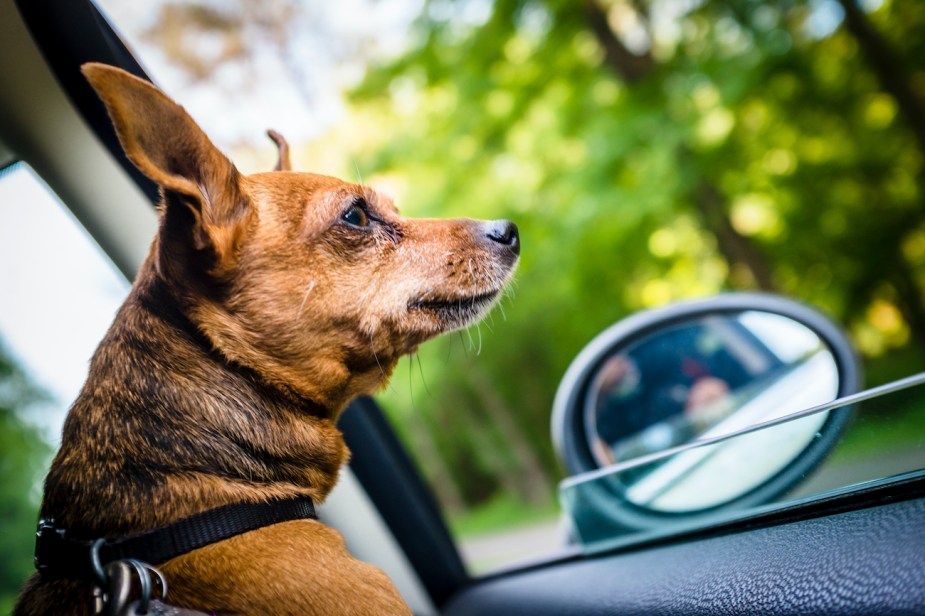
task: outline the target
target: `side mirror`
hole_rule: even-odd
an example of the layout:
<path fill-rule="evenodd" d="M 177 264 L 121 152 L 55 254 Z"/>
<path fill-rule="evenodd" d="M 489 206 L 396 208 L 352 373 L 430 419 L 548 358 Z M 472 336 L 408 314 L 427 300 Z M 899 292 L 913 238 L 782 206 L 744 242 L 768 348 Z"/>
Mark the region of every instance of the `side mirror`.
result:
<path fill-rule="evenodd" d="M 552 428 L 555 447 L 570 474 L 581 474 L 689 443 L 737 431 L 859 391 L 862 369 L 847 337 L 825 316 L 801 304 L 774 295 L 732 293 L 700 301 L 682 303 L 633 315 L 604 331 L 579 354 L 566 373 L 555 399 Z M 763 504 L 794 486 L 825 457 L 849 421 L 849 413 L 822 413 L 818 417 L 773 429 L 757 448 L 751 440 L 748 452 L 733 444 L 702 456 L 688 455 L 653 472 L 623 475 L 620 485 L 611 487 L 601 506 L 618 511 L 624 525 L 645 527 L 662 515 L 687 514 Z"/>

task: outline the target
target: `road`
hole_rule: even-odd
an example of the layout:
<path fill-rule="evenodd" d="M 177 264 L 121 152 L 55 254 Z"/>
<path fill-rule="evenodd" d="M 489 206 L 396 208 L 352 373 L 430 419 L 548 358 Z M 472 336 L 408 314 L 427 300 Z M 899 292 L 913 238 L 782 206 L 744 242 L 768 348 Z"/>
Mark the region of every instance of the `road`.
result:
<path fill-rule="evenodd" d="M 562 526 L 556 522 L 546 522 L 485 535 L 460 541 L 460 551 L 471 574 L 484 573 L 501 566 L 509 565 L 513 563 L 550 555 L 563 548 L 565 544 L 565 534 Z"/>

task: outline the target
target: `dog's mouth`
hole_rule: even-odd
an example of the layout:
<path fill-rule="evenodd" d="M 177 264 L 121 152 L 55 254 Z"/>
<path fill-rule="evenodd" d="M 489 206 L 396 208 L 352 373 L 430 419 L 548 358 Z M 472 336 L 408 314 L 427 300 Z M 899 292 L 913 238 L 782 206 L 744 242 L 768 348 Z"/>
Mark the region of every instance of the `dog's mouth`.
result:
<path fill-rule="evenodd" d="M 499 295 L 499 291 L 490 291 L 479 295 L 451 298 L 418 299 L 409 303 L 408 309 L 411 313 L 417 311 L 433 314 L 450 325 L 457 324 L 462 324 L 481 317 L 493 303 Z"/>

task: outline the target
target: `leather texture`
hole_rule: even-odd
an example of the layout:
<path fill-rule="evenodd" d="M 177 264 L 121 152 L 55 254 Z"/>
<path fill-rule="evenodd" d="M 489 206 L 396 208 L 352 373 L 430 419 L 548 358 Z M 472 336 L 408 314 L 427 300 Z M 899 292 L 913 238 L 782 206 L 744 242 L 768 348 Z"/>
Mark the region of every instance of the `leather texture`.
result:
<path fill-rule="evenodd" d="M 480 616 L 528 614 L 532 616 L 573 615 L 735 615 L 774 616 L 814 614 L 827 615 L 855 615 L 925 614 L 925 499 L 916 499 L 823 517 L 678 544 L 568 562 L 479 582 L 457 594 L 444 606 L 443 616 Z"/>

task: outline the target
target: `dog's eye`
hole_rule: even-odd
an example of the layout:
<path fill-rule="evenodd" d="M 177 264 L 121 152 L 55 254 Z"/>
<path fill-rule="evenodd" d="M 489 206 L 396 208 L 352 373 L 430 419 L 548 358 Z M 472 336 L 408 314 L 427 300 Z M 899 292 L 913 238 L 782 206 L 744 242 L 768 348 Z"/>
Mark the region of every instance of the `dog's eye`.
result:
<path fill-rule="evenodd" d="M 354 226 L 361 227 L 367 227 L 369 224 L 369 220 L 365 211 L 359 205 L 353 205 L 342 215 L 342 219 L 346 222 Z"/>

